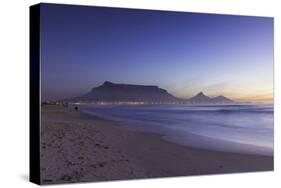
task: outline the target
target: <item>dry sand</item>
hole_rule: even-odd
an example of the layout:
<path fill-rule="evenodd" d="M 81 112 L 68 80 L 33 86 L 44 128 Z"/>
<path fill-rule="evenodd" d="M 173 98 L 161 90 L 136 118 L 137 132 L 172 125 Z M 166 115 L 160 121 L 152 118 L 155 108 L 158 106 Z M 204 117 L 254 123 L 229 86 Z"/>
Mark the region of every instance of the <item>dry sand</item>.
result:
<path fill-rule="evenodd" d="M 273 157 L 233 153 L 198 149 L 169 142 L 161 138 L 161 135 L 130 130 L 121 126 L 117 126 L 117 122 L 102 119 L 61 107 L 55 106 L 42 106 L 41 142 L 41 183 L 46 184 L 76 182 L 116 180 L 180 176 L 210 174 L 227 173 L 261 171 L 273 170 Z"/>

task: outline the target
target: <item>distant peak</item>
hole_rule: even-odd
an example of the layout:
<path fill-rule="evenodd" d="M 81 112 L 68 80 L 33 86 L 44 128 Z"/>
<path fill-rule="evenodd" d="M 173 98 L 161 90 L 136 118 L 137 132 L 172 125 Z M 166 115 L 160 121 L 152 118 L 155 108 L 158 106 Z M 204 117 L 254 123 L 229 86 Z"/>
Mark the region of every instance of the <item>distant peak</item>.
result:
<path fill-rule="evenodd" d="M 202 91 L 197 94 L 198 95 L 205 95 Z"/>
<path fill-rule="evenodd" d="M 105 85 L 112 85 L 115 84 L 109 81 L 106 81 L 102 84 Z"/>
<path fill-rule="evenodd" d="M 224 99 L 226 99 L 228 98 L 222 95 L 220 95 L 214 98 Z"/>

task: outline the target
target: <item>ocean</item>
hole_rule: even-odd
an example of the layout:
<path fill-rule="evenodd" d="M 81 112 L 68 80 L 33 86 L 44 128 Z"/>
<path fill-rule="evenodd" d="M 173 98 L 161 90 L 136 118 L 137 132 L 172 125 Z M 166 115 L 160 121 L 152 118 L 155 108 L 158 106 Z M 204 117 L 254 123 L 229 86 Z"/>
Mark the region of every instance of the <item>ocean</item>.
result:
<path fill-rule="evenodd" d="M 183 145 L 187 145 L 192 147 L 231 152 L 266 155 L 273 156 L 274 132 L 274 112 L 273 105 L 257 105 L 251 104 L 249 105 L 81 105 L 80 108 L 83 112 L 104 118 L 116 121 L 118 125 L 123 126 L 138 131 L 142 131 L 161 134 L 163 139 Z"/>

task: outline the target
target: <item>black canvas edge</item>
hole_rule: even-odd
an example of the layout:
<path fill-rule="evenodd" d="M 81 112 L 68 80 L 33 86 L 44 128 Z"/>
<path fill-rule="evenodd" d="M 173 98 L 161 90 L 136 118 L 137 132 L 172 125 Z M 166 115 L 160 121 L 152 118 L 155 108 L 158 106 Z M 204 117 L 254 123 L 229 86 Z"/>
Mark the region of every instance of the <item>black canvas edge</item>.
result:
<path fill-rule="evenodd" d="M 29 181 L 37 184 L 41 184 L 40 177 L 40 3 L 29 7 L 30 30 L 29 32 L 30 42 L 29 46 L 30 50 L 30 68 L 29 66 L 30 74 L 30 86 L 29 90 L 30 92 L 29 96 L 30 102 L 29 100 L 30 114 L 30 127 L 29 134 L 30 132 L 29 145 L 30 149 L 29 152 L 30 156 L 29 157 Z"/>

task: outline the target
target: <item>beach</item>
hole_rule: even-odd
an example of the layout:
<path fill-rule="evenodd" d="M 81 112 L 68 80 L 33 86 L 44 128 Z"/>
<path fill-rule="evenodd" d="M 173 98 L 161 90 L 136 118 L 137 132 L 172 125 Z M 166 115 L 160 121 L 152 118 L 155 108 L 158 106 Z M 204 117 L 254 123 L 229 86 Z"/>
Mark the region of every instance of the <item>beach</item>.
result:
<path fill-rule="evenodd" d="M 137 131 L 118 125 L 117 122 L 90 115 L 68 108 L 52 105 L 43 105 L 41 109 L 41 177 L 41 183 L 44 184 L 97 181 L 135 179 L 179 176 L 228 173 L 262 171 L 268 171 L 273 170 L 273 157 L 260 155 L 235 153 L 209 150 L 196 148 L 182 145 L 163 139 L 161 134 L 152 133 Z"/>

